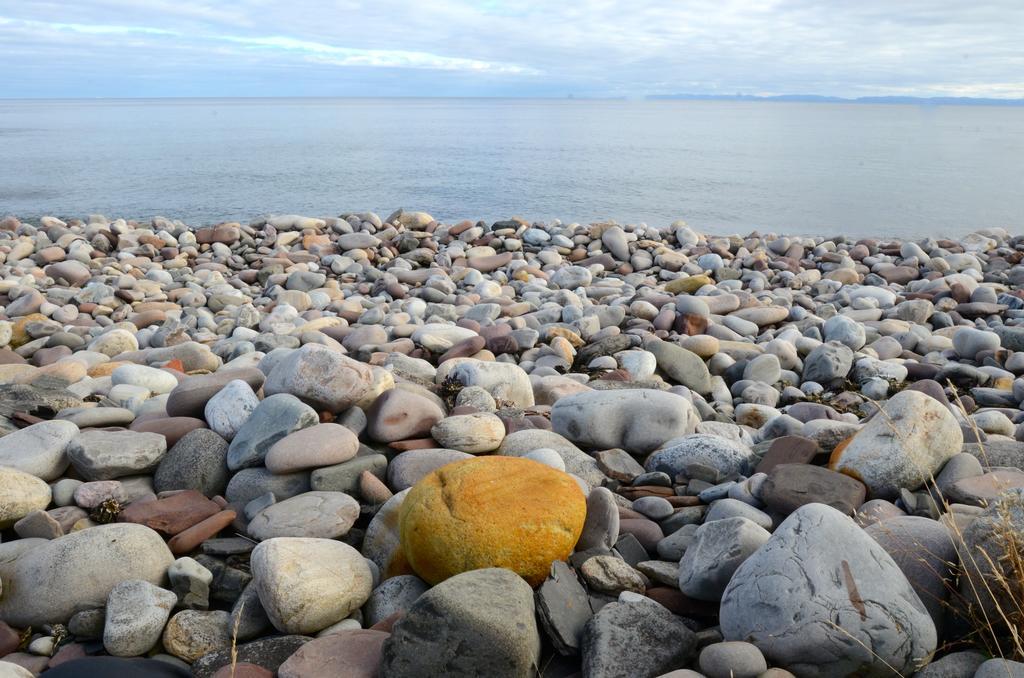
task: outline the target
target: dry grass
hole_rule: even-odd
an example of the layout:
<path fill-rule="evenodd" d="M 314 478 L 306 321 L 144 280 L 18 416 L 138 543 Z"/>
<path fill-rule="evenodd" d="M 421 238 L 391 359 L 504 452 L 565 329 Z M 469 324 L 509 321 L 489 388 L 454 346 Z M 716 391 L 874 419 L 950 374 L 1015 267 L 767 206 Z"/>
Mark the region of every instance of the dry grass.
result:
<path fill-rule="evenodd" d="M 237 638 L 242 614 L 244 613 L 245 602 L 243 602 L 239 608 L 238 613 L 235 617 L 233 625 L 231 638 L 230 657 L 231 663 L 230 678 L 234 678 L 237 665 Z"/>
<path fill-rule="evenodd" d="M 932 473 L 928 473 L 928 480 L 925 485 L 942 512 L 951 516 L 945 521 L 956 557 L 952 562 L 927 550 L 926 545 L 916 542 L 906 544 L 948 568 L 949 572 L 931 572 L 943 578 L 948 593 L 941 602 L 947 612 L 947 626 L 958 622 L 967 630 L 959 638 L 939 648 L 945 650 L 977 648 L 994 657 L 1024 662 L 1024 541 L 1020 525 L 1015 523 L 1007 502 L 998 502 L 988 539 L 974 549 L 967 540 L 965 530 L 953 516 L 952 505 L 939 488 Z M 976 423 L 969 415 L 955 386 L 949 382 L 955 404 L 974 433 L 980 449 L 983 465 L 988 466 L 982 435 Z M 879 403 L 872 401 L 897 437 L 897 428 Z M 931 569 L 928 558 L 921 557 L 920 562 Z"/>

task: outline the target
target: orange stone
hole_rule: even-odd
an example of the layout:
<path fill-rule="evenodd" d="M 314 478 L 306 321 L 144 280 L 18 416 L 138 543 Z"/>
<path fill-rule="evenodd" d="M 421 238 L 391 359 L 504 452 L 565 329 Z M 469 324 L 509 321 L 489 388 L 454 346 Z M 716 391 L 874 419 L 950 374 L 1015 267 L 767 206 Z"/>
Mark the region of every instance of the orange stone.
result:
<path fill-rule="evenodd" d="M 414 571 L 427 582 L 435 584 L 462 572 L 491 567 L 510 568 L 534 587 L 546 580 L 552 561 L 566 559 L 578 540 L 586 515 L 586 500 L 575 480 L 567 474 L 535 461 L 519 457 L 487 456 L 468 459 L 447 465 L 427 475 L 410 490 L 399 511 L 401 554 Z"/>

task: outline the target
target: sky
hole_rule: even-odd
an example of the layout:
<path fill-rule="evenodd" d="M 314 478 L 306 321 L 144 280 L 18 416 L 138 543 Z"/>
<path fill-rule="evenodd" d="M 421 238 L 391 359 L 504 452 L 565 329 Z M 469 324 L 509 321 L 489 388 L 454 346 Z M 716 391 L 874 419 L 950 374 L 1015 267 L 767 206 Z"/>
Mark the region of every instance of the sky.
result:
<path fill-rule="evenodd" d="M 847 97 L 889 95 L 1024 98 L 1024 0 L 571 0 L 207 0 L 0 0 L 0 98 L 216 96 L 438 96 L 641 97 L 660 94 L 810 94 Z"/>

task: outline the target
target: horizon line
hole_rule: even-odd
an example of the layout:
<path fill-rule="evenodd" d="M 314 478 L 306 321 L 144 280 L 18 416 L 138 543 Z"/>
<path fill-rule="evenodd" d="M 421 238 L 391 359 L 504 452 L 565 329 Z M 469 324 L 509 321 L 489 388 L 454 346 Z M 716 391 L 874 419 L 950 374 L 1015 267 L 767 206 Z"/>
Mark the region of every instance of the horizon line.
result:
<path fill-rule="evenodd" d="M 1024 98 L 1013 98 L 941 95 L 928 96 L 908 95 L 869 95 L 854 97 L 806 94 L 751 95 L 747 94 L 710 94 L 688 93 L 605 96 L 582 96 L 569 93 L 565 95 L 382 95 L 238 95 L 230 96 L 206 95 L 100 96 L 67 96 L 11 97 L 0 96 L 0 102 L 119 101 L 190 100 L 290 100 L 303 99 L 326 100 L 527 100 L 550 101 L 614 101 L 637 102 L 688 101 L 714 101 L 788 103 L 878 104 L 919 104 L 923 103 L 961 105 L 1024 105 Z"/>

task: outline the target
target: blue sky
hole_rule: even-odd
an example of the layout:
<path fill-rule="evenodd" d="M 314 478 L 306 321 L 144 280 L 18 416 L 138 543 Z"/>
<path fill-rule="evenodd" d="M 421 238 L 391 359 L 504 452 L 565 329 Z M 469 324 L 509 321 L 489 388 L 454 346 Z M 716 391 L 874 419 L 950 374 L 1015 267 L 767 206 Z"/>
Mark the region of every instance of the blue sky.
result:
<path fill-rule="evenodd" d="M 78 0 L 72 3 L 41 0 L 0 0 L 0 97 L 241 96 L 641 96 L 667 93 L 754 94 L 802 93 L 854 97 L 876 95 L 1024 97 L 1024 0 L 903 0 L 572 0 L 288 0 Z"/>

